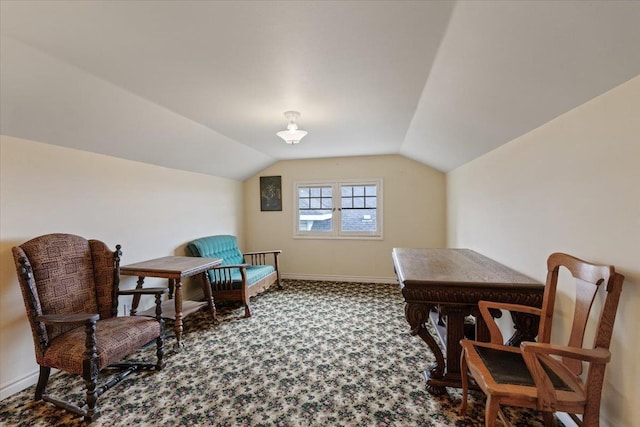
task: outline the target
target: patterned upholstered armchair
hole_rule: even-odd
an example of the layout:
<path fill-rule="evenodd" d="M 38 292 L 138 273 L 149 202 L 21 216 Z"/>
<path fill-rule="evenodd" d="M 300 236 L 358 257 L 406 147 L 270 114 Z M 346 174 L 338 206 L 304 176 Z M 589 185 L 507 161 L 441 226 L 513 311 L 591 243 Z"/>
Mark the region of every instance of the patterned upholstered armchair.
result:
<path fill-rule="evenodd" d="M 99 396 L 132 372 L 140 370 L 158 370 L 163 368 L 164 331 L 160 305 L 162 294 L 168 291 L 164 288 L 150 288 L 135 290 L 119 291 L 119 262 L 121 253 L 119 244 L 113 252 L 102 242 L 68 234 L 50 234 L 35 238 L 13 249 L 14 258 L 34 341 L 36 360 L 40 367 L 40 374 L 35 393 L 36 400 L 44 400 L 80 415 L 89 423 L 101 415 L 96 403 Z M 86 401 L 83 408 L 44 393 L 52 368 L 83 376 L 86 384 Z M 117 317 L 118 295 L 132 295 L 136 293 L 156 295 L 156 318 L 137 316 Z M 157 360 L 156 364 L 128 363 L 116 363 L 154 339 L 157 347 Z M 106 368 L 120 368 L 120 373 L 101 387 L 97 387 L 98 372 Z"/>

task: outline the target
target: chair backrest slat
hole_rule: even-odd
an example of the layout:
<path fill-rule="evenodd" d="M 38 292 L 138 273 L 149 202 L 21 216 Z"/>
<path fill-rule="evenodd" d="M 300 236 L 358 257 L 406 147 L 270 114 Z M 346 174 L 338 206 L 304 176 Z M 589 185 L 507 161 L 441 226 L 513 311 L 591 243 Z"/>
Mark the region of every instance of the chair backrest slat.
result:
<path fill-rule="evenodd" d="M 596 295 L 603 287 L 603 283 L 608 292 L 605 303 L 600 314 L 593 346 L 609 348 L 615 316 L 622 283 L 624 277 L 616 273 L 613 266 L 607 266 L 592 264 L 569 255 L 560 253 L 553 253 L 548 260 L 548 276 L 543 305 L 543 310 L 551 316 L 553 312 L 553 303 L 546 307 L 547 299 L 554 302 L 555 298 L 547 293 L 555 295 L 557 291 L 558 273 L 560 267 L 566 268 L 571 274 L 575 280 L 575 304 L 570 336 L 567 345 L 571 347 L 583 348 L 585 332 Z M 577 375 L 582 373 L 582 362 L 575 359 L 563 358 L 563 363 Z M 551 324 L 543 319 L 540 326 L 540 333 L 549 334 Z M 549 335 L 545 335 L 548 339 Z"/>

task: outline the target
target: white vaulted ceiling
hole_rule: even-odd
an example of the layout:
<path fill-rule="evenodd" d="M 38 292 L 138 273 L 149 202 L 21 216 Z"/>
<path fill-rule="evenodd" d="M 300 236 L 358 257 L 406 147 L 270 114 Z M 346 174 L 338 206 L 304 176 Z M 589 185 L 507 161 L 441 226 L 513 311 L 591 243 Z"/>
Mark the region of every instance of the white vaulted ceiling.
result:
<path fill-rule="evenodd" d="M 0 53 L 0 130 L 3 134 L 170 167 L 243 180 L 278 160 L 363 155 L 400 154 L 446 172 L 487 152 L 640 74 L 640 1 L 457 1 L 81 1 L 0 1 L 2 43 Z M 285 128 L 287 110 L 301 111 L 300 127 L 310 133 L 299 145 L 287 146 L 274 133 Z"/>

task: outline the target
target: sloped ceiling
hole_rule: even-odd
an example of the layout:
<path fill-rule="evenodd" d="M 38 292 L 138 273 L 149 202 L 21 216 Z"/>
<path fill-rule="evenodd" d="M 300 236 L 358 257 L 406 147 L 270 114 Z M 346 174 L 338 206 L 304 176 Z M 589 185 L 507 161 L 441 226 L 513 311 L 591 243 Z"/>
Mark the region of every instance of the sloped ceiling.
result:
<path fill-rule="evenodd" d="M 175 168 L 242 180 L 281 159 L 400 154 L 446 172 L 479 156 L 640 74 L 640 2 L 610 1 L 460 1 L 281 1 L 1 1 L 0 8 L 2 43 L 0 47 L 0 133 Z M 310 133 L 299 145 L 287 146 L 274 134 L 287 125 L 283 113 L 288 110 L 301 111 L 300 126 Z"/>

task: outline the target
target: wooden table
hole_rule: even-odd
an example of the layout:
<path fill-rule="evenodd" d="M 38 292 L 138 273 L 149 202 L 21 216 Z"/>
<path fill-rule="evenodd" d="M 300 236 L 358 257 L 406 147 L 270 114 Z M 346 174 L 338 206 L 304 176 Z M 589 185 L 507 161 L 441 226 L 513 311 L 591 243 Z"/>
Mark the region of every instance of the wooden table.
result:
<path fill-rule="evenodd" d="M 475 330 L 475 340 L 490 341 L 489 332 L 479 313 L 477 303 L 481 300 L 487 300 L 541 307 L 544 285 L 495 261 L 468 249 L 435 249 L 393 248 L 392 255 L 395 269 L 405 302 L 405 317 L 411 328 L 411 334 L 420 336 L 434 354 L 436 362 L 425 374 L 427 381 L 427 389 L 430 393 L 438 395 L 446 392 L 445 387 L 461 387 L 459 362 L 461 351 L 460 341 L 465 335 L 465 317 L 472 315 L 476 317 Z M 507 343 L 518 346 L 521 340 L 534 341 L 537 334 L 538 322 L 537 317 L 511 312 L 516 332 Z M 446 361 L 438 343 L 427 327 L 430 320 L 434 326 L 446 353 Z M 498 310 L 496 317 L 501 316 Z"/>
<path fill-rule="evenodd" d="M 120 267 L 120 274 L 138 276 L 137 288 L 142 288 L 145 277 L 168 278 L 169 300 L 162 304 L 163 317 L 176 319 L 174 326 L 176 337 L 176 347 L 184 345 L 181 341 L 183 329 L 183 318 L 208 304 L 212 314 L 215 318 L 215 307 L 210 291 L 205 293 L 205 302 L 183 301 L 182 290 L 182 278 L 200 274 L 206 274 L 206 271 L 220 264 L 223 260 L 219 258 L 207 258 L 180 256 L 167 256 Z M 130 314 L 136 316 L 140 295 L 134 297 Z"/>

